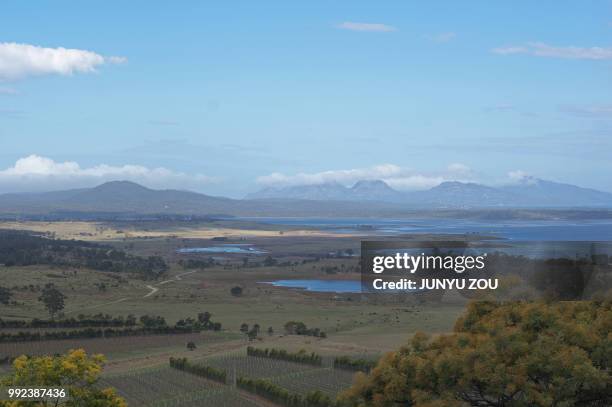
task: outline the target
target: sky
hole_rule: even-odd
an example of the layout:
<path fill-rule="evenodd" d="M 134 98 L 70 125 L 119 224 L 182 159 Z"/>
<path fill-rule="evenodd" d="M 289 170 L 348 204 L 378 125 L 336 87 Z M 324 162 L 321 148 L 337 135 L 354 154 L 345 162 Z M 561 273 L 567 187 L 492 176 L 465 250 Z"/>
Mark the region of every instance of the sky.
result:
<path fill-rule="evenodd" d="M 361 179 L 382 179 L 400 190 L 427 189 L 450 179 L 495 185 L 518 182 L 528 176 L 612 191 L 612 1 L 357 1 L 121 1 L 33 1 L 6 0 L 0 6 L 0 192 L 38 191 L 91 186 L 110 180 L 127 179 L 155 188 L 174 188 L 235 197 L 266 187 L 338 182 L 349 185 Z"/>

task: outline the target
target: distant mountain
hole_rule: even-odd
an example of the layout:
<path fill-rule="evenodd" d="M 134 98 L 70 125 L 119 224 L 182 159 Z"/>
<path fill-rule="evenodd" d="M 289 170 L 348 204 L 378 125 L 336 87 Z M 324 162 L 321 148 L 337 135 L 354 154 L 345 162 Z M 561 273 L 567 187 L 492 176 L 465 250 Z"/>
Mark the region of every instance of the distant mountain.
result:
<path fill-rule="evenodd" d="M 268 188 L 248 196 L 247 199 L 295 199 L 321 201 L 339 200 L 360 202 L 371 201 L 398 203 L 410 208 L 479 208 L 548 207 L 552 208 L 567 207 L 612 207 L 612 194 L 591 189 L 532 178 L 527 178 L 518 184 L 499 187 L 486 186 L 481 184 L 452 181 L 442 183 L 428 190 L 408 192 L 402 192 L 394 190 L 382 180 L 361 180 L 349 188 L 337 183 L 279 188 Z"/>
<path fill-rule="evenodd" d="M 495 188 L 475 183 L 467 183 L 452 181 L 444 182 L 428 190 L 413 192 L 407 195 L 408 201 L 413 205 L 430 207 L 445 208 L 504 207 L 511 207 L 516 205 L 516 200 L 512 193 Z"/>
<path fill-rule="evenodd" d="M 350 189 L 338 183 L 324 183 L 326 184 L 296 186 L 292 186 L 280 188 L 267 188 L 252 194 L 247 195 L 246 199 L 286 199 L 309 200 L 333 200 L 337 201 L 352 200 L 348 197 Z"/>
<path fill-rule="evenodd" d="M 344 202 L 341 194 L 337 195 L 338 202 L 327 200 L 332 197 L 331 193 L 318 195 L 321 200 L 291 199 L 277 199 L 241 200 L 211 196 L 194 192 L 175 190 L 153 190 L 132 182 L 124 181 L 113 181 L 91 188 L 38 193 L 0 194 L 0 216 L 6 218 L 25 217 L 54 218 L 91 218 L 102 219 L 146 215 L 177 215 L 198 216 L 217 215 L 240 216 L 327 216 L 331 217 L 389 215 L 400 213 L 401 208 L 394 204 L 380 203 L 376 207 L 360 202 Z"/>
<path fill-rule="evenodd" d="M 503 191 L 508 192 L 515 196 L 519 203 L 524 205 L 551 206 L 563 207 L 576 206 L 598 206 L 607 207 L 611 206 L 612 200 L 612 194 L 592 189 L 579 187 L 574 185 L 549 181 L 529 177 L 524 179 L 518 184 L 506 186 L 502 188 Z"/>
<path fill-rule="evenodd" d="M 352 199 L 357 200 L 375 201 L 396 202 L 401 202 L 403 199 L 403 194 L 393 189 L 382 180 L 362 180 L 353 185 L 349 192 Z"/>
<path fill-rule="evenodd" d="M 474 183 L 446 182 L 426 191 L 406 192 L 396 191 L 381 180 L 365 180 L 348 187 L 336 183 L 262 190 L 243 199 L 232 199 L 179 190 L 154 190 L 128 181 L 113 181 L 91 188 L 39 193 L 0 194 L 0 216 L 6 218 L 31 217 L 80 218 L 87 217 L 106 218 L 147 215 L 174 215 L 201 216 L 210 215 L 257 216 L 377 217 L 414 215 L 417 211 L 429 211 L 441 216 L 443 211 L 450 213 L 455 210 L 512 210 L 535 209 L 536 216 L 540 216 L 538 209 L 581 208 L 612 208 L 612 194 L 571 185 L 536 179 L 528 179 L 518 184 L 494 188 Z M 488 216 L 499 217 L 501 212 L 489 212 Z"/>
<path fill-rule="evenodd" d="M 202 213 L 202 211 L 215 212 L 223 209 L 226 203 L 233 201 L 227 198 L 213 197 L 193 192 L 174 190 L 153 190 L 129 181 L 111 181 L 93 188 L 80 189 L 40 193 L 6 194 L 0 196 L 0 212 L 5 213 L 17 212 L 23 210 L 29 213 L 46 213 L 52 211 L 100 212 L 151 213 Z"/>
<path fill-rule="evenodd" d="M 255 193 L 247 195 L 246 199 L 260 200 L 265 199 L 292 199 L 322 201 L 372 201 L 395 202 L 401 201 L 403 194 L 389 187 L 383 180 L 363 180 L 357 182 L 350 188 L 338 183 L 328 183 L 313 185 L 293 186 L 277 188 L 266 188 Z"/>

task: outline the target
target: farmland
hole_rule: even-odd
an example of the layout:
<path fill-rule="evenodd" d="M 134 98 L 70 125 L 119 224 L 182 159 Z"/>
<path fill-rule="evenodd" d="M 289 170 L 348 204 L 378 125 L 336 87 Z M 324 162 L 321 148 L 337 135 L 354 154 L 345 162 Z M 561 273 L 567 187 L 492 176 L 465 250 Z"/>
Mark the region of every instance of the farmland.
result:
<path fill-rule="evenodd" d="M 301 364 L 271 359 L 245 356 L 244 354 L 232 354 L 219 357 L 213 357 L 200 361 L 206 365 L 211 366 L 233 372 L 238 376 L 243 376 L 253 378 L 272 378 L 281 375 L 287 375 L 304 372 L 310 370 L 317 370 L 317 367 Z"/>
<path fill-rule="evenodd" d="M 262 400 L 257 400 L 234 387 L 231 379 L 226 385 L 189 373 L 167 367 L 156 367 L 125 372 L 105 374 L 99 385 L 114 387 L 133 406 L 175 406 L 208 405 L 203 403 L 216 403 L 209 405 L 222 406 L 247 406 L 268 405 Z M 229 373 L 229 377 L 245 377 L 257 379 L 266 379 L 294 393 L 305 394 L 314 390 L 319 390 L 332 397 L 350 386 L 354 372 L 349 372 L 329 367 L 316 367 L 295 363 L 256 357 L 247 356 L 241 352 L 199 359 L 198 364 L 214 367 Z"/>
<path fill-rule="evenodd" d="M 352 384 L 354 373 L 342 370 L 326 367 L 328 368 L 311 369 L 304 371 L 283 375 L 278 375 L 271 378 L 272 382 L 292 392 L 300 394 L 305 394 L 311 391 L 319 390 L 328 395 L 333 397 L 342 391 L 347 389 Z"/>
<path fill-rule="evenodd" d="M 340 254 L 359 250 L 360 236 L 323 233 L 317 236 L 285 230 L 249 225 L 252 234 L 236 229 L 224 234 L 221 244 L 211 238 L 218 230 L 205 237 L 183 226 L 47 223 L 26 224 L 35 230 L 67 238 L 78 238 L 138 257 L 159 256 L 167 265 L 167 270 L 157 279 L 145 279 L 142 273 L 98 270 L 81 265 L 39 264 L 0 267 L 0 286 L 10 289 L 11 302 L 0 306 L 0 317 L 4 320 L 49 319 L 48 311 L 40 300 L 42 290 L 50 283 L 66 297 L 59 318 L 85 318 L 94 314 L 103 314 L 118 318 L 139 318 L 146 315 L 162 317 L 170 326 L 206 312 L 222 326 L 219 332 L 212 331 L 121 337 L 107 337 L 0 343 L 0 358 L 61 353 L 73 348 L 83 348 L 89 353 L 102 353 L 108 358 L 102 384 L 116 388 L 133 406 L 264 406 L 270 403 L 244 391 L 168 368 L 168 357 L 181 357 L 227 371 L 229 375 L 267 380 L 293 393 L 303 395 L 316 389 L 331 397 L 350 386 L 354 372 L 331 368 L 336 356 L 375 359 L 405 343 L 413 333 L 422 330 L 435 334 L 450 331 L 464 304 L 451 299 L 426 305 L 404 298 L 364 298 L 354 293 L 320 293 L 276 287 L 261 283 L 281 279 L 357 280 L 358 257 Z M 322 367 L 246 355 L 247 346 L 278 348 L 293 352 L 315 352 L 323 357 Z M 266 254 L 182 254 L 178 249 L 213 246 L 220 244 L 252 245 Z M 315 332 L 325 332 L 325 337 L 289 334 L 284 327 L 288 321 L 299 321 Z M 4 328 L 2 333 L 35 332 L 61 332 L 66 328 L 45 327 L 41 328 Z M 115 231 L 154 230 L 152 235 L 132 235 Z M 247 335 L 255 326 L 258 332 L 248 340 Z M 234 287 L 241 288 L 238 296 L 231 293 Z"/>
<path fill-rule="evenodd" d="M 262 405 L 240 395 L 236 390 L 196 376 L 166 367 L 106 376 L 100 382 L 100 386 L 113 387 L 127 400 L 130 406 L 143 407 L 150 407 L 200 406 L 205 405 L 235 407 L 253 407 Z"/>

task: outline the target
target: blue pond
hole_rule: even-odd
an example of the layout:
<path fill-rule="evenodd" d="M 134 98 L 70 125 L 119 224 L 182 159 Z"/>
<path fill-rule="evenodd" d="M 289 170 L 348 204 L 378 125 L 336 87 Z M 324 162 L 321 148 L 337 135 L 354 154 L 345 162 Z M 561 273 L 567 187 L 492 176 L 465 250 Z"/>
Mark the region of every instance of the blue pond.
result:
<path fill-rule="evenodd" d="M 270 284 L 276 287 L 281 287 L 301 289 L 308 291 L 315 292 L 349 293 L 357 293 L 361 292 L 361 282 L 353 280 L 323 280 L 313 279 L 311 280 L 279 280 L 268 282 L 263 282 L 266 284 Z"/>
<path fill-rule="evenodd" d="M 240 254 L 264 254 L 268 252 L 260 249 L 255 248 L 248 244 L 223 244 L 219 245 L 207 247 L 183 248 L 177 250 L 178 253 L 182 253 L 186 254 L 191 253 L 217 253 Z"/>

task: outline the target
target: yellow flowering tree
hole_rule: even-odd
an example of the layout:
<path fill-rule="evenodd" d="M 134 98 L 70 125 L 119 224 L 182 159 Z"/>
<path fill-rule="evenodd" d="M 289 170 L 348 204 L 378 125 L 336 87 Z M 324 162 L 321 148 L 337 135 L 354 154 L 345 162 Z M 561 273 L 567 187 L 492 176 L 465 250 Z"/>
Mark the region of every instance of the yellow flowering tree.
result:
<path fill-rule="evenodd" d="M 49 388 L 61 388 L 66 389 L 68 398 L 49 401 L 34 401 L 22 400 L 0 401 L 0 407 L 26 407 L 53 406 L 76 407 L 126 407 L 127 403 L 122 398 L 118 396 L 112 388 L 101 389 L 95 386 L 101 372 L 105 360 L 102 355 L 96 355 L 88 356 L 83 349 L 69 351 L 66 355 L 34 357 L 20 356 L 13 361 L 13 373 L 2 380 L 3 387 L 26 387 Z"/>
<path fill-rule="evenodd" d="M 549 303 L 517 302 L 502 304 L 487 302 L 474 302 L 457 322 L 453 333 L 432 338 L 422 334 L 416 334 L 409 345 L 386 355 L 368 377 L 359 373 L 353 386 L 340 397 L 347 406 L 395 407 L 400 406 L 430 407 L 477 406 L 506 407 L 556 406 L 560 407 L 583 406 L 612 406 L 612 302 L 567 302 Z"/>

